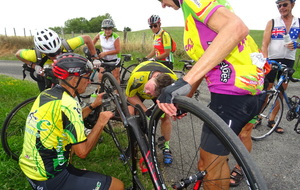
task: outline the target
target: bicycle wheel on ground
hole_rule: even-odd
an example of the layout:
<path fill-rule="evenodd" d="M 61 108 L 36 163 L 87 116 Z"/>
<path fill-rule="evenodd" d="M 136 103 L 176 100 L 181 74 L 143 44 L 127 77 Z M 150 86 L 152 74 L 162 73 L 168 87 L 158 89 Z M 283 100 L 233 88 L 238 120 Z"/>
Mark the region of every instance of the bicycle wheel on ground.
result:
<path fill-rule="evenodd" d="M 160 119 L 163 113 L 163 112 L 156 107 L 150 119 L 149 128 L 150 149 L 156 162 L 155 166 L 159 168 L 161 175 L 165 182 L 168 188 L 170 188 L 175 185 L 179 186 L 183 179 L 187 179 L 195 174 L 200 174 L 198 168 L 198 164 L 200 156 L 200 146 L 203 124 L 206 123 L 212 131 L 223 143 L 229 152 L 228 161 L 231 170 L 237 162 L 242 168 L 247 180 L 240 184 L 239 189 L 267 189 L 266 185 L 261 174 L 254 163 L 249 153 L 239 139 L 223 120 L 221 119 L 211 110 L 197 101 L 193 99 L 185 97 L 178 97 L 173 100 L 179 109 L 187 112 L 187 116 L 179 120 L 172 121 L 172 129 L 171 138 L 169 144 L 173 159 L 172 164 L 164 164 L 163 160 L 164 156 L 160 148 L 161 126 Z M 204 187 L 202 186 L 210 185 L 212 189 L 223 189 L 215 184 L 222 179 L 223 181 L 227 180 L 229 187 L 229 178 L 216 179 L 208 181 L 204 178 L 200 179 L 197 183 L 193 183 L 185 188 L 190 189 L 194 188 L 199 189 Z M 211 170 L 215 162 L 220 158 L 217 156 L 208 167 L 203 172 L 204 176 L 208 175 L 207 171 Z M 198 184 L 200 187 L 196 188 Z"/>
<path fill-rule="evenodd" d="M 22 151 L 23 145 L 24 134 L 25 130 L 26 120 L 34 101 L 35 101 L 36 97 L 32 97 L 24 101 L 16 106 L 7 116 L 3 124 L 1 134 L 1 139 L 3 148 L 8 155 L 9 156 L 15 160 L 18 161 L 20 155 Z"/>
<path fill-rule="evenodd" d="M 255 127 L 253 128 L 252 135 L 252 139 L 255 140 L 261 140 L 272 134 L 276 128 L 279 124 L 283 115 L 283 101 L 279 94 L 274 91 L 274 90 L 270 90 L 266 92 L 266 99 L 262 107 L 262 109 L 257 119 Z M 270 118 L 274 118 L 274 123 L 275 123 L 273 127 L 270 127 L 268 124 L 270 120 Z M 274 114 L 277 110 L 278 111 L 276 115 Z"/>
<path fill-rule="evenodd" d="M 120 85 L 122 89 L 126 89 L 127 83 L 129 79 L 132 72 L 138 64 L 133 64 L 127 67 L 123 67 L 125 68 L 123 69 L 121 74 Z"/>

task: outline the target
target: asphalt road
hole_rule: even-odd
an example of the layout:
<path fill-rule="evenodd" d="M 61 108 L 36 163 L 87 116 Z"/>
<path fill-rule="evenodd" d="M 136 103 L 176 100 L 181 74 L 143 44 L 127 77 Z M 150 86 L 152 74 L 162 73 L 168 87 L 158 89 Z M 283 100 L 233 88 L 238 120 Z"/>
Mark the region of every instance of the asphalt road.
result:
<path fill-rule="evenodd" d="M 281 122 L 280 126 L 284 128 L 285 132 L 284 134 L 280 134 L 274 133 L 268 137 L 261 141 L 253 141 L 253 150 L 251 154 L 259 167 L 268 185 L 269 189 L 276 190 L 285 190 L 300 189 L 299 184 L 300 186 L 300 135 L 294 132 L 295 120 L 288 122 L 285 118 L 285 114 L 287 110 L 285 109 L 284 117 Z M 6 61 L 0 60 L 0 74 L 8 75 L 19 79 L 23 79 L 22 72 L 22 63 L 17 61 Z M 291 82 L 287 91 L 287 94 L 292 95 L 296 95 L 300 96 L 300 83 L 293 83 Z M 208 101 L 208 94 L 206 86 L 204 82 L 200 87 L 201 97 L 204 97 L 204 102 Z M 31 80 L 29 76 L 25 80 Z M 234 189 L 240 189 L 238 187 Z"/>

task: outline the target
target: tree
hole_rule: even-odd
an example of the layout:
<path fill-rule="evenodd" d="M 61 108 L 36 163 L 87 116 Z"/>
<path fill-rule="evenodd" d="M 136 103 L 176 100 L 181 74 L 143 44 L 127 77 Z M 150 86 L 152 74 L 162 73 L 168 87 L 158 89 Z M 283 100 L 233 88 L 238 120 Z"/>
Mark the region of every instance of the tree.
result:
<path fill-rule="evenodd" d="M 124 31 L 130 32 L 131 30 L 132 29 L 128 27 L 124 27 Z"/>
<path fill-rule="evenodd" d="M 90 26 L 89 21 L 82 17 L 78 18 L 76 18 L 68 20 L 65 23 L 65 29 L 64 27 L 65 33 L 69 33 L 73 32 L 75 33 L 86 32 L 90 32 Z"/>

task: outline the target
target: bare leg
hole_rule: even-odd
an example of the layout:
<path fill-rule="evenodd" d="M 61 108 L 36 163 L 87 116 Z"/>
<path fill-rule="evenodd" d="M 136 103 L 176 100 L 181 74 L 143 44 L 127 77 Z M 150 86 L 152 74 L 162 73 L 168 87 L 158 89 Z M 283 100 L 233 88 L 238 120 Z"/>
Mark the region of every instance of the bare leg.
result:
<path fill-rule="evenodd" d="M 119 84 L 120 84 L 120 67 L 116 67 L 112 72 L 113 76 L 115 77 Z"/>
<path fill-rule="evenodd" d="M 212 184 L 208 182 L 204 183 L 204 189 L 207 190 L 212 190 L 217 188 L 215 187 L 219 187 L 221 189 L 229 189 L 229 185 L 230 171 L 227 160 L 229 158 L 226 156 L 220 156 L 213 154 L 210 153 L 200 148 L 200 160 L 198 164 L 198 169 L 201 171 L 207 170 L 207 174 L 204 179 L 205 181 L 212 180 Z M 215 179 L 224 179 L 222 180 L 213 180 Z"/>
<path fill-rule="evenodd" d="M 124 186 L 123 182 L 116 178 L 112 177 L 111 186 L 110 184 L 109 190 L 124 190 Z"/>
<path fill-rule="evenodd" d="M 170 141 L 172 128 L 171 121 L 170 115 L 169 117 L 166 113 L 164 117 L 165 118 L 161 118 L 161 135 L 164 136 L 165 140 L 166 141 Z"/>

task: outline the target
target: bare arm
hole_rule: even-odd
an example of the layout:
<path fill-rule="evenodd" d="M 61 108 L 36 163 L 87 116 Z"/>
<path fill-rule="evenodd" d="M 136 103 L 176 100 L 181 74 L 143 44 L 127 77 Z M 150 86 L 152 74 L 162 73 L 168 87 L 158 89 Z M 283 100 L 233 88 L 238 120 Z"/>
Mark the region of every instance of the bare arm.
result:
<path fill-rule="evenodd" d="M 219 8 L 211 17 L 208 22 L 208 27 L 218 33 L 218 34 L 202 56 L 184 78 L 185 81 L 192 85 L 193 84 L 202 78 L 213 68 L 217 65 L 223 60 L 224 60 L 227 55 L 247 36 L 249 31 L 247 27 L 239 17 L 225 8 Z"/>
<path fill-rule="evenodd" d="M 139 104 L 142 108 L 145 113 L 147 110 L 147 108 L 140 99 L 137 95 L 136 95 L 132 97 L 128 97 L 127 99 L 130 103 L 134 105 Z"/>
<path fill-rule="evenodd" d="M 271 32 L 272 24 L 272 20 L 269 20 L 267 24 L 263 35 L 262 48 L 261 46 L 262 53 L 265 58 L 268 58 L 268 47 L 270 43 L 271 39 Z"/>
<path fill-rule="evenodd" d="M 151 52 L 145 57 L 148 58 L 148 59 L 153 57 L 154 55 L 155 57 L 155 49 L 153 48 Z"/>
<path fill-rule="evenodd" d="M 108 121 L 113 115 L 113 113 L 109 111 L 104 111 L 106 112 L 101 112 L 97 121 L 91 132 L 87 137 L 87 139 L 86 141 L 72 146 L 72 150 L 78 157 L 82 158 L 86 158 L 86 157 L 97 143 L 100 136 L 102 132 L 104 127 Z"/>
<path fill-rule="evenodd" d="M 93 42 L 90 36 L 86 35 L 82 35 L 81 37 L 83 38 L 84 42 L 87 46 L 91 54 L 91 55 L 95 55 L 97 53 Z"/>
<path fill-rule="evenodd" d="M 95 45 L 99 39 L 100 37 L 99 38 L 99 33 L 94 37 L 93 42 L 94 46 Z"/>

